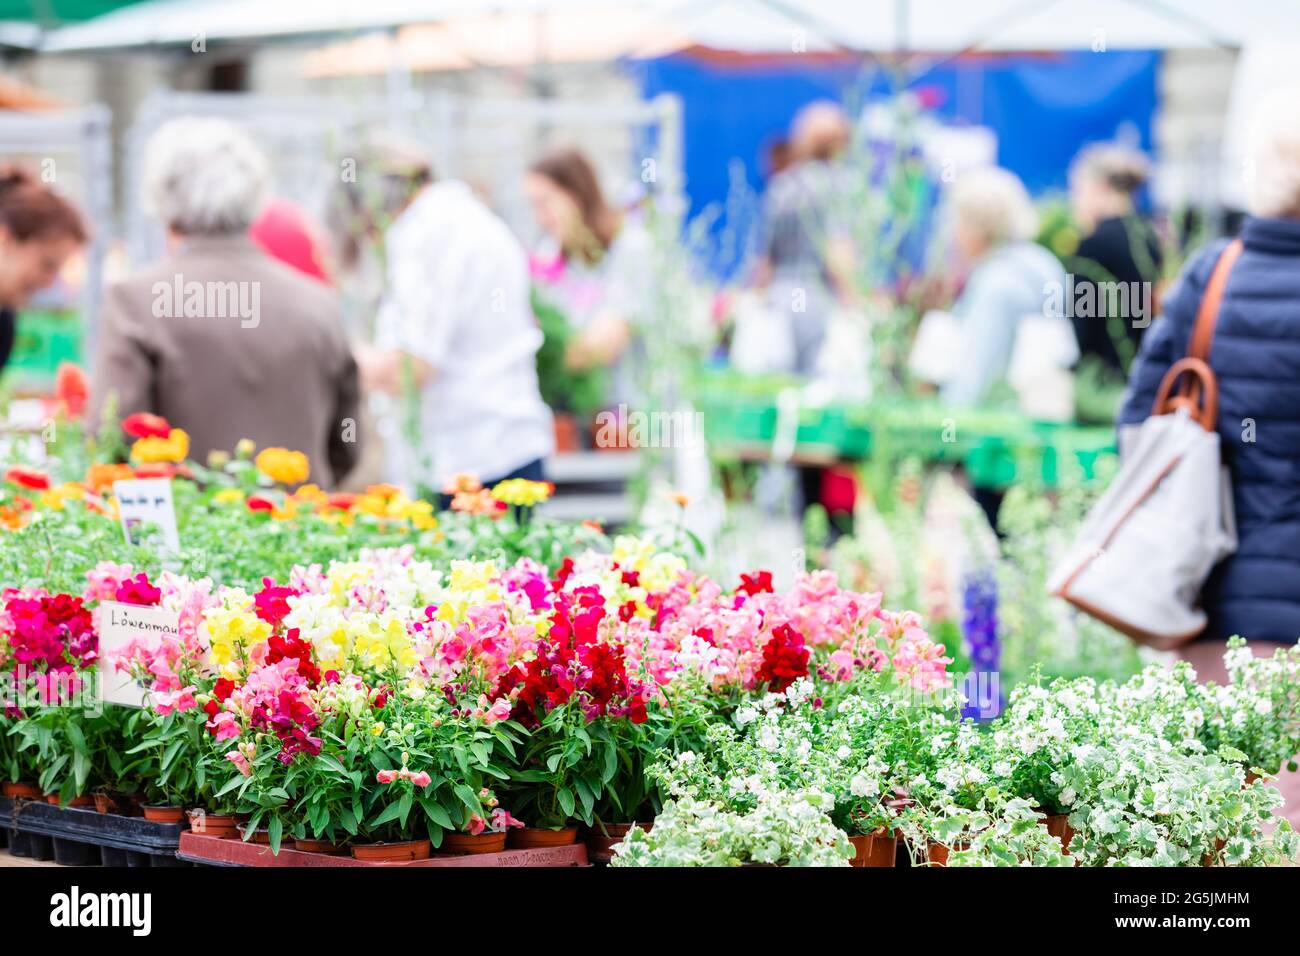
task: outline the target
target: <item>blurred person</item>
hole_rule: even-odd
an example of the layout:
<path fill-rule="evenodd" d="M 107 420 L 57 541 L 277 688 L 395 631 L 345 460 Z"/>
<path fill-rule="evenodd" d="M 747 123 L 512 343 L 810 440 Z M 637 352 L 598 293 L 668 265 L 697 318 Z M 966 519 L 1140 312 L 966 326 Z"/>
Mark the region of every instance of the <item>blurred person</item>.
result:
<path fill-rule="evenodd" d="M 1150 297 L 1127 296 L 1123 301 L 1154 303 L 1154 293 L 1161 276 L 1162 252 L 1158 236 L 1148 220 L 1137 212 L 1133 196 L 1149 178 L 1149 166 L 1143 154 L 1119 145 L 1103 144 L 1087 148 L 1074 159 L 1068 176 L 1071 211 L 1084 236 L 1069 263 L 1074 276 L 1073 297 L 1077 302 L 1082 296 L 1099 307 L 1094 310 L 1075 310 L 1071 313 L 1081 357 L 1094 356 L 1110 372 L 1123 376 L 1135 355 L 1152 313 L 1140 314 L 1131 306 L 1127 315 L 1109 315 L 1105 310 L 1111 299 L 1098 288 L 1098 283 L 1122 283 L 1132 291 L 1146 282 Z"/>
<path fill-rule="evenodd" d="M 535 219 L 551 246 L 539 257 L 533 273 L 545 282 L 546 295 L 577 331 L 564 358 L 570 368 L 610 367 L 614 370 L 608 400 L 611 405 L 632 402 L 635 394 L 636 328 L 643 327 L 652 312 L 652 239 L 642 226 L 607 202 L 593 165 L 578 148 L 562 148 L 532 163 L 525 177 L 524 189 Z"/>
<path fill-rule="evenodd" d="M 152 214 L 168 229 L 168 250 L 163 259 L 107 289 L 93 368 L 91 401 L 98 416 L 110 400 L 117 418 L 141 411 L 156 413 L 190 434 L 191 456 L 202 461 L 211 451 L 230 451 L 241 439 L 303 451 L 310 460 L 312 482 L 331 488 L 354 465 L 358 452 L 355 431 L 359 398 L 356 366 L 341 322 L 337 300 L 327 287 L 265 254 L 247 235 L 265 193 L 266 161 L 246 135 L 225 120 L 187 118 L 168 122 L 155 133 L 147 148 L 143 188 Z"/>
<path fill-rule="evenodd" d="M 855 266 L 850 233 L 842 209 L 851 191 L 840 159 L 851 143 L 852 128 L 847 117 L 838 104 L 818 100 L 803 107 L 793 119 L 784 167 L 772 176 L 764 196 L 756 284 L 764 294 L 767 309 L 787 318 L 793 344 L 792 371 L 807 376 L 814 374 L 834 308 L 854 305 L 856 298 L 853 275 Z M 819 466 L 798 468 L 804 510 L 823 501 L 828 472 Z M 837 510 L 835 528 L 844 527 L 852 511 Z"/>
<path fill-rule="evenodd" d="M 376 320 L 376 344 L 359 355 L 364 387 L 409 400 L 409 408 L 397 412 L 403 434 L 386 435 L 395 476 L 431 496 L 452 485 L 457 474 L 472 474 L 489 486 L 507 478 L 544 479 L 544 460 L 555 449 L 552 416 L 539 395 L 535 359 L 543 338 L 531 312 L 527 257 L 512 231 L 461 181 L 437 180 L 422 150 L 396 139 L 380 137 L 371 146 L 359 172 L 378 205 L 364 214 L 366 230 L 378 232 L 381 222 L 392 222 L 382 234 L 387 265 L 385 295 Z"/>
<path fill-rule="evenodd" d="M 1227 637 L 1241 635 L 1255 654 L 1269 656 L 1281 645 L 1294 643 L 1300 635 L 1300 114 L 1296 110 L 1300 89 L 1281 90 L 1260 104 L 1248 135 L 1249 212 L 1239 236 L 1244 248 L 1231 271 L 1223 293 L 1208 359 L 1218 381 L 1218 430 L 1224 461 L 1231 474 L 1238 548 L 1214 569 L 1200 597 L 1209 625 L 1199 638 L 1179 650 L 1196 668 L 1201 679 L 1227 682 L 1222 658 Z M 1228 241 L 1222 238 L 1187 261 L 1143 342 L 1119 417 L 1120 426 L 1138 424 L 1151 414 L 1159 384 L 1172 364 L 1184 356 L 1208 280 Z M 1300 826 L 1300 774 L 1283 772 L 1279 782 L 1291 822 Z"/>
<path fill-rule="evenodd" d="M 1026 316 L 1043 314 L 1050 289 L 1063 290 L 1066 276 L 1057 258 L 1032 240 L 1037 231 L 1037 216 L 1025 187 L 1015 175 L 1003 169 L 991 167 L 960 173 L 948 196 L 953 217 L 953 240 L 957 254 L 970 268 L 968 278 L 952 309 L 959 323 L 959 338 L 953 349 L 958 358 L 953 375 L 944 384 L 940 395 L 945 403 L 957 407 L 977 405 L 987 399 L 993 387 L 1007 375 L 1021 321 Z"/>
<path fill-rule="evenodd" d="M 23 169 L 16 167 L 0 167 L 0 372 L 4 367 L 12 351 L 16 336 L 16 313 L 36 293 L 50 286 L 57 278 L 65 262 L 86 243 L 87 237 L 80 215 L 70 203 Z"/>
<path fill-rule="evenodd" d="M 853 302 L 853 259 L 848 228 L 839 212 L 849 190 L 845 172 L 837 162 L 850 144 L 851 126 L 842 109 L 832 102 L 817 101 L 802 108 L 792 123 L 787 167 L 772 176 L 764 198 L 763 221 L 756 286 L 765 291 L 768 307 L 789 315 L 794 344 L 793 370 L 804 375 L 813 373 L 833 308 L 837 302 Z"/>

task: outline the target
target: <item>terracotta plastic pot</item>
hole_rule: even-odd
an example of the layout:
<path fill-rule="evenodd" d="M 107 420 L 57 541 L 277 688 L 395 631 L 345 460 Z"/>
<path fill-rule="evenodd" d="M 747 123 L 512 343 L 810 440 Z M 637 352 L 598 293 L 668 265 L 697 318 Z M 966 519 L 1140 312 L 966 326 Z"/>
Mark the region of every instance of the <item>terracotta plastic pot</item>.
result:
<path fill-rule="evenodd" d="M 486 831 L 477 835 L 455 832 L 445 832 L 438 852 L 449 855 L 475 855 L 501 852 L 505 850 L 507 835 L 505 831 L 494 832 Z"/>
<path fill-rule="evenodd" d="M 351 854 L 354 859 L 373 862 L 394 862 L 429 859 L 432 845 L 428 839 L 414 841 L 367 844 L 354 844 L 351 848 Z"/>
<path fill-rule="evenodd" d="M 614 857 L 613 850 L 634 827 L 649 831 L 653 825 L 649 823 L 608 823 L 603 825 L 599 824 L 587 830 L 585 837 L 589 860 L 594 863 L 609 863 Z"/>
<path fill-rule="evenodd" d="M 89 806 L 94 803 L 94 799 L 91 795 L 83 794 L 71 799 L 65 806 L 72 808 L 81 808 Z M 49 805 L 59 806 L 63 805 L 59 794 L 45 794 L 45 800 Z"/>
<path fill-rule="evenodd" d="M 969 844 L 965 843 L 958 843 L 951 846 L 935 842 L 929 842 L 927 849 L 927 860 L 929 865 L 939 867 L 946 867 L 952 850 L 963 850 L 968 848 Z"/>
<path fill-rule="evenodd" d="M 239 827 L 240 821 L 235 815 L 211 814 L 197 809 L 189 813 L 190 827 L 193 832 L 205 836 L 223 838 L 236 838 L 240 836 Z"/>
<path fill-rule="evenodd" d="M 247 842 L 260 845 L 270 845 L 270 841 L 269 830 L 265 828 L 260 828 L 253 832 L 251 836 L 248 836 L 245 825 L 238 825 L 238 835 Z M 282 838 L 280 849 L 296 848 L 296 842 L 291 838 Z"/>
<path fill-rule="evenodd" d="M 113 795 L 103 793 L 96 793 L 94 796 L 94 804 L 98 813 L 103 814 L 121 814 L 123 809 Z"/>
<path fill-rule="evenodd" d="M 346 845 L 335 844 L 320 840 L 313 840 L 295 839 L 293 848 L 298 851 L 328 855 L 339 855 L 348 853 L 350 848 Z"/>
<path fill-rule="evenodd" d="M 181 807 L 167 806 L 155 806 L 143 805 L 142 809 L 145 819 L 152 822 L 167 823 L 184 823 L 186 819 L 185 811 Z"/>
<path fill-rule="evenodd" d="M 578 831 L 576 825 L 555 830 L 550 829 L 525 827 L 521 829 L 511 829 L 506 844 L 512 848 L 531 848 L 561 846 L 576 843 Z"/>
<path fill-rule="evenodd" d="M 855 849 L 855 856 L 850 860 L 852 867 L 894 867 L 897 847 L 897 834 L 882 827 L 869 834 L 850 836 L 850 841 Z"/>
<path fill-rule="evenodd" d="M 1068 822 L 1068 814 L 1051 814 L 1046 817 L 1044 824 L 1050 834 L 1061 841 L 1064 851 L 1068 855 L 1070 843 L 1075 832 Z"/>
<path fill-rule="evenodd" d="M 1225 845 L 1225 841 L 1221 839 L 1216 839 L 1215 844 L 1215 849 L 1214 853 L 1204 854 L 1202 864 L 1205 867 L 1212 867 L 1216 865 L 1216 857 L 1218 853 L 1222 851 Z"/>
<path fill-rule="evenodd" d="M 5 782 L 2 789 L 3 795 L 10 798 L 39 800 L 45 798 L 40 788 L 26 782 Z"/>
<path fill-rule="evenodd" d="M 554 428 L 556 451 L 561 453 L 578 451 L 580 447 L 577 419 L 571 414 L 565 413 L 555 413 L 554 418 Z"/>

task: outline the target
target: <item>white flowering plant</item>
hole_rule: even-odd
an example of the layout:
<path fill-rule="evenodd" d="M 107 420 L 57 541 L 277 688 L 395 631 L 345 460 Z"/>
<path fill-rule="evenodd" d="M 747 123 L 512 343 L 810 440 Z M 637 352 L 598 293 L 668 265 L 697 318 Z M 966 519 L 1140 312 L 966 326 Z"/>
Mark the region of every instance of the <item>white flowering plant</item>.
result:
<path fill-rule="evenodd" d="M 1011 798 L 1001 805 L 997 814 L 986 814 L 981 821 L 987 824 L 972 831 L 968 820 L 966 830 L 969 841 L 967 845 L 953 849 L 948 858 L 947 867 L 987 866 L 1073 866 L 1074 862 L 1066 853 L 1059 839 L 1042 826 L 1042 817 L 1029 801 L 1019 798 Z"/>
<path fill-rule="evenodd" d="M 750 864 L 805 867 L 820 866 L 848 866 L 854 851 L 845 833 L 830 820 L 833 798 L 827 793 L 813 789 L 801 790 L 776 789 L 756 794 L 752 809 L 738 810 L 716 801 L 681 796 L 666 803 L 649 832 L 635 828 L 614 849 L 613 867 L 726 867 Z"/>
<path fill-rule="evenodd" d="M 1057 774 L 1070 812 L 1068 820 L 1076 832 L 1069 850 L 1081 865 L 1197 866 L 1213 863 L 1242 866 L 1273 865 L 1294 858 L 1297 848 L 1296 835 L 1283 818 L 1270 838 L 1264 831 L 1283 798 L 1260 779 L 1247 784 L 1238 753 L 1208 754 L 1198 740 L 1182 746 L 1140 731 L 1076 746 Z"/>

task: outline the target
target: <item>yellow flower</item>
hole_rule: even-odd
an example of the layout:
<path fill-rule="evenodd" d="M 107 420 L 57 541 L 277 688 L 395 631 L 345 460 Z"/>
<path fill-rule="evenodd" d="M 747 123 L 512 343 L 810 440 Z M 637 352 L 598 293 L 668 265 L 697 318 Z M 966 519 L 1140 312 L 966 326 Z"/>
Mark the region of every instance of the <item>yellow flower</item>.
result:
<path fill-rule="evenodd" d="M 183 429 L 173 428 L 166 438 L 151 436 L 139 439 L 132 445 L 130 454 L 133 460 L 143 463 L 182 462 L 189 454 L 189 436 Z"/>
<path fill-rule="evenodd" d="M 255 646 L 268 640 L 271 634 L 271 626 L 247 610 L 220 607 L 205 610 L 202 630 L 206 633 L 214 662 L 222 666 L 236 662 Z"/>
<path fill-rule="evenodd" d="M 78 483 L 66 482 L 42 492 L 39 499 L 42 506 L 54 510 L 62 510 L 66 500 L 83 500 L 85 496 L 85 489 Z"/>
<path fill-rule="evenodd" d="M 328 504 L 329 496 L 317 484 L 309 483 L 297 488 L 290 497 L 295 502 L 301 504 L 310 504 L 316 510 L 321 510 Z"/>
<path fill-rule="evenodd" d="M 236 456 L 241 459 L 247 459 L 251 457 L 256 448 L 255 443 L 250 439 L 244 438 L 239 441 L 235 447 Z"/>
<path fill-rule="evenodd" d="M 274 481 L 286 485 L 297 485 L 306 481 L 310 473 L 309 460 L 304 453 L 279 447 L 273 447 L 260 450 L 255 459 L 255 465 L 262 474 Z"/>
<path fill-rule="evenodd" d="M 220 490 L 213 495 L 212 502 L 218 505 L 224 505 L 241 503 L 245 497 L 244 492 L 237 488 L 225 488 Z"/>
<path fill-rule="evenodd" d="M 467 560 L 452 560 L 449 578 L 450 588 L 457 591 L 471 591 L 484 589 L 497 575 L 497 570 L 493 561 L 476 562 Z"/>
<path fill-rule="evenodd" d="M 492 489 L 491 494 L 494 499 L 509 505 L 524 507 L 534 506 L 549 499 L 554 489 L 553 485 L 548 482 L 531 481 L 526 479 L 509 479 L 496 484 Z"/>

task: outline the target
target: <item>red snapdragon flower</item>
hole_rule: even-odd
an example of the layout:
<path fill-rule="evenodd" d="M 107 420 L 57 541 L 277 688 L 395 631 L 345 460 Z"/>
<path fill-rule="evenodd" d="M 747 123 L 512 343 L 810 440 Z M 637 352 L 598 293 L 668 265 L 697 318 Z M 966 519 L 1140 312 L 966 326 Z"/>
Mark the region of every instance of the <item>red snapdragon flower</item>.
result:
<path fill-rule="evenodd" d="M 755 678 L 761 683 L 766 682 L 772 691 L 783 692 L 797 679 L 809 673 L 808 664 L 810 655 L 802 635 L 787 623 L 775 628 L 762 650 L 762 661 Z"/>
<path fill-rule="evenodd" d="M 115 594 L 115 600 L 122 603 L 140 606 L 156 606 L 160 603 L 162 594 L 160 589 L 150 584 L 145 572 L 140 572 L 132 578 L 127 578 L 120 583 Z"/>
<path fill-rule="evenodd" d="M 275 664 L 287 659 L 296 659 L 298 663 L 297 670 L 307 681 L 310 686 L 314 687 L 320 682 L 321 672 L 312 659 L 311 645 L 301 639 L 299 629 L 291 628 L 284 637 L 273 635 L 268 640 L 269 649 L 266 660 L 266 664 Z"/>
<path fill-rule="evenodd" d="M 273 626 L 279 625 L 291 610 L 287 598 L 300 594 L 295 588 L 278 586 L 271 577 L 263 577 L 263 589 L 254 595 L 256 617 Z"/>
<path fill-rule="evenodd" d="M 741 573 L 741 583 L 737 590 L 751 596 L 761 593 L 770 593 L 774 591 L 771 571 L 757 571 L 751 574 Z"/>
<path fill-rule="evenodd" d="M 552 586 L 554 590 L 559 591 L 563 588 L 568 579 L 574 571 L 574 562 L 572 557 L 565 556 L 560 566 L 556 571 L 555 577 L 552 581 Z"/>
<path fill-rule="evenodd" d="M 13 661 L 33 669 L 62 671 L 83 667 L 97 659 L 98 643 L 90 612 L 84 607 L 82 598 L 64 594 L 23 597 L 11 591 L 5 602 L 5 613 L 10 625 L 8 637 Z"/>

